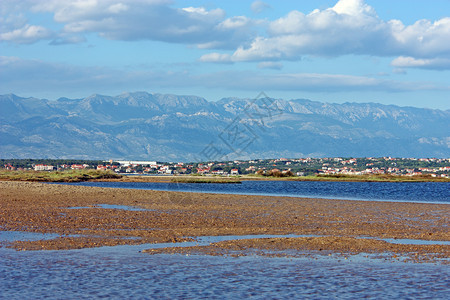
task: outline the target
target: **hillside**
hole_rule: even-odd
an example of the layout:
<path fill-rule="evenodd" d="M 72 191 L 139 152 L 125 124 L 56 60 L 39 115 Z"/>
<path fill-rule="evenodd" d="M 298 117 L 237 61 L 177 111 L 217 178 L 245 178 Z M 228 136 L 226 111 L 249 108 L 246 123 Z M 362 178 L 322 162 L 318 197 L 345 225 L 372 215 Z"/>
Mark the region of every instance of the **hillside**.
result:
<path fill-rule="evenodd" d="M 450 111 L 437 110 L 368 103 L 363 104 L 353 103 L 338 104 L 317 102 L 303 99 L 291 100 L 259 99 L 256 103 L 249 99 L 225 98 L 217 102 L 209 102 L 201 97 L 155 94 L 137 92 L 113 96 L 93 95 L 83 99 L 61 98 L 55 101 L 33 98 L 23 98 L 12 94 L 0 96 L 0 158 L 13 158 L 146 159 L 166 161 L 185 161 L 218 159 L 286 157 L 321 157 L 342 156 L 366 157 L 370 156 L 417 157 L 450 157 Z"/>

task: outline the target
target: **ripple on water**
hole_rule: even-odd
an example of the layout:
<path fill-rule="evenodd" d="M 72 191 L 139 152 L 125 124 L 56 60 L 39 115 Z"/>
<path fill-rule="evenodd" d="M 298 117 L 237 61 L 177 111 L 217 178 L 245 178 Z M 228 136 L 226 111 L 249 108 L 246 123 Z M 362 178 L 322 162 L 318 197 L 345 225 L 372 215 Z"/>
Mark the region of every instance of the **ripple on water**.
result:
<path fill-rule="evenodd" d="M 100 251 L 90 249 L 59 251 L 18 252 L 7 249 L 0 249 L 0 286 L 2 286 L 2 297 L 9 299 L 26 298 L 48 298 L 53 299 L 86 297 L 93 298 L 237 298 L 310 298 L 318 299 L 344 298 L 423 298 L 446 299 L 448 290 L 449 267 L 445 266 L 428 264 L 395 263 L 372 260 L 356 261 L 329 259 L 242 257 L 238 258 L 205 256 L 161 255 L 152 256 L 132 251 L 118 251 L 114 246 Z"/>

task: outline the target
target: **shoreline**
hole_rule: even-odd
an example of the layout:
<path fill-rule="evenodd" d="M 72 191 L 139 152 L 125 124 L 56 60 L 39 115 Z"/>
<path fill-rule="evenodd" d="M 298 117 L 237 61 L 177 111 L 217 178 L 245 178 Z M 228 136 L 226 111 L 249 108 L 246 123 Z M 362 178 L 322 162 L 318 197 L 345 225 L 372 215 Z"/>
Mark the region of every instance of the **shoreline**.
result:
<path fill-rule="evenodd" d="M 267 196 L 173 192 L 59 185 L 31 182 L 0 181 L 0 228 L 4 231 L 23 231 L 41 233 L 54 233 L 59 235 L 57 239 L 32 241 L 18 241 L 2 245 L 19 250 L 54 250 L 88 248 L 114 245 L 193 241 L 196 237 L 207 236 L 273 234 L 317 235 L 317 238 L 272 239 L 262 239 L 258 241 L 235 241 L 214 245 L 216 253 L 223 255 L 230 253 L 245 255 L 254 253 L 255 249 L 305 252 L 340 253 L 374 253 L 391 257 L 404 256 L 416 262 L 442 261 L 447 264 L 450 253 L 450 245 L 401 245 L 385 242 L 380 243 L 380 239 L 411 239 L 435 241 L 450 241 L 448 216 L 450 208 L 447 204 L 345 200 Z M 141 210 L 113 209 L 100 208 L 101 204 L 130 206 Z M 205 253 L 212 250 L 207 248 L 193 248 L 191 253 Z M 175 248 L 168 248 L 166 253 L 170 253 Z M 317 244 L 323 245 L 315 250 Z"/>

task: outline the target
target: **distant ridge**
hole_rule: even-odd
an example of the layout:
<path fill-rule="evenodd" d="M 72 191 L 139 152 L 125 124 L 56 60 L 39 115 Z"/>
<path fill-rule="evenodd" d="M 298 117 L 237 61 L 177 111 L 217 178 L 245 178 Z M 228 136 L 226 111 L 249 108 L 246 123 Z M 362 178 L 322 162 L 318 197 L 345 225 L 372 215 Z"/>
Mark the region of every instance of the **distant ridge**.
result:
<path fill-rule="evenodd" d="M 340 156 L 347 157 L 382 156 L 405 157 L 450 157 L 450 111 L 368 103 L 324 103 L 305 99 L 285 100 L 267 98 L 261 102 L 252 103 L 252 99 L 224 98 L 216 102 L 210 102 L 200 97 L 138 92 L 114 96 L 92 95 L 83 99 L 61 98 L 55 101 L 21 97 L 11 94 L 0 96 L 0 158 L 30 158 L 131 159 L 173 161 L 207 160 L 216 158 L 239 159 L 285 157 L 327 157 Z M 264 104 L 276 109 L 272 111 L 264 111 Z"/>

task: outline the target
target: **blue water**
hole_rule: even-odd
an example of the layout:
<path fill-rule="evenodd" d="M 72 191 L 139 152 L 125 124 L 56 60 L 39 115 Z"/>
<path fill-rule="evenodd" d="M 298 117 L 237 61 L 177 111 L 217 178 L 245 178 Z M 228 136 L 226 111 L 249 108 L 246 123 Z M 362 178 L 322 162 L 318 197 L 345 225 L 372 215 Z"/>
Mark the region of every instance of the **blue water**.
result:
<path fill-rule="evenodd" d="M 222 299 L 357 299 L 363 298 L 384 299 L 448 299 L 450 271 L 450 267 L 443 265 L 388 262 L 357 257 L 346 260 L 335 258 L 300 258 L 228 257 L 168 255 L 151 255 L 139 252 L 137 246 L 119 246 L 65 251 L 16 251 L 0 247 L 0 299 L 94 299 L 98 298 L 119 299 L 197 299 L 201 298 Z"/>
<path fill-rule="evenodd" d="M 115 188 L 142 189 L 172 191 L 194 192 L 261 195 L 302 197 L 359 200 L 405 201 L 410 202 L 445 203 L 450 203 L 450 183 L 436 182 L 335 182 L 309 181 L 244 181 L 240 184 L 193 183 L 175 183 L 153 182 L 148 183 L 100 182 L 93 182 L 71 183 L 73 185 L 93 186 Z"/>

